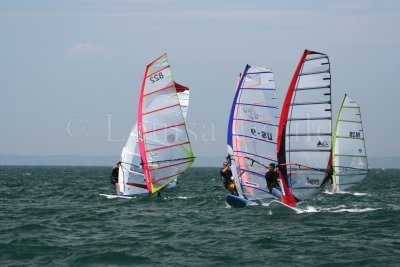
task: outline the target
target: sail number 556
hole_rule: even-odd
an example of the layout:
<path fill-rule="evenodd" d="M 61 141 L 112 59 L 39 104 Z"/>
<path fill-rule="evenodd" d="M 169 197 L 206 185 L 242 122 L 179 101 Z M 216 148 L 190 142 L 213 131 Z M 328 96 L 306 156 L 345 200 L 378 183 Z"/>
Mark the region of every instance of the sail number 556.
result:
<path fill-rule="evenodd" d="M 149 78 L 152 83 L 156 82 L 164 78 L 164 76 L 162 72 L 160 72 L 158 73 L 153 75 Z"/>

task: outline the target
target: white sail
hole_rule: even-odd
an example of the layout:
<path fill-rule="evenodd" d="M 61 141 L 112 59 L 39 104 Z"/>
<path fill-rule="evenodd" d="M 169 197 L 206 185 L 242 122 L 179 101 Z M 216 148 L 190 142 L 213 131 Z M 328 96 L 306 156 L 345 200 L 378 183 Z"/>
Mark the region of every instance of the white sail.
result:
<path fill-rule="evenodd" d="M 332 134 L 331 127 L 331 83 L 330 64 L 328 55 L 312 51 L 305 50 L 296 70 L 288 90 L 282 110 L 279 127 L 278 146 L 279 153 L 278 155 L 283 177 L 295 197 L 300 200 L 308 198 L 321 187 L 326 177 L 328 168 L 330 170 L 331 138 Z"/>
<path fill-rule="evenodd" d="M 333 187 L 335 191 L 343 191 L 361 182 L 366 176 L 368 172 L 368 166 L 366 150 L 365 146 L 364 133 L 359 105 L 348 96 L 345 95 L 340 108 L 336 123 L 335 131 L 333 137 L 333 157 L 332 161 L 333 169 Z"/>
<path fill-rule="evenodd" d="M 130 133 L 127 141 L 122 151 L 121 156 L 121 164 L 119 170 L 118 182 L 120 194 L 125 195 L 132 195 L 148 193 L 149 191 L 147 190 L 142 167 L 142 163 L 139 149 L 138 140 L 138 134 L 137 124 L 135 124 Z"/>
<path fill-rule="evenodd" d="M 176 87 L 189 88 L 174 83 L 171 70 L 165 54 L 148 65 L 146 69 L 139 100 L 138 113 L 138 121 L 133 128 L 121 155 L 121 165 L 119 171 L 119 185 L 120 193 L 124 195 L 131 195 L 157 192 L 172 182 L 192 165 L 194 159 L 191 148 L 186 129 L 186 125 L 177 92 Z M 183 90 L 182 103 L 187 113 L 188 101 L 188 94 Z"/>
<path fill-rule="evenodd" d="M 272 199 L 274 198 L 267 188 L 265 174 L 268 170 L 269 163 L 277 163 L 276 148 L 278 113 L 277 99 L 275 85 L 272 71 L 268 68 L 248 66 L 247 65 L 238 86 L 233 103 L 228 128 L 228 153 L 231 159 L 231 168 L 235 183 L 238 190 L 239 196 L 249 200 Z"/>
<path fill-rule="evenodd" d="M 190 97 L 189 88 L 181 85 L 175 82 L 175 85 L 179 102 L 181 107 L 182 114 L 185 120 L 186 120 L 187 115 L 189 106 L 189 99 Z M 166 187 L 168 188 L 172 188 L 176 186 L 177 184 L 177 178 L 175 178 L 173 182 L 172 182 Z"/>

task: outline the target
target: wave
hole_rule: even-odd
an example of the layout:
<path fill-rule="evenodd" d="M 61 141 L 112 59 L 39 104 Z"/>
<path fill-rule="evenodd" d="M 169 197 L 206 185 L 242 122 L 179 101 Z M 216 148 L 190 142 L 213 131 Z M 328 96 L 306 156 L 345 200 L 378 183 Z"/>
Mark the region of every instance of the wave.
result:
<path fill-rule="evenodd" d="M 103 194 L 99 194 L 99 196 L 102 196 L 108 199 L 114 199 L 118 198 L 125 199 L 134 199 L 137 197 L 133 196 L 123 196 L 113 195 Z"/>
<path fill-rule="evenodd" d="M 371 195 L 367 193 L 353 192 L 343 191 L 335 192 L 325 191 L 322 193 L 330 195 L 339 194 L 348 194 L 356 196 L 369 196 Z"/>
<path fill-rule="evenodd" d="M 351 208 L 349 209 L 341 209 L 333 211 L 334 213 L 343 212 L 359 213 L 373 211 L 381 209 L 379 208 Z"/>
<path fill-rule="evenodd" d="M 364 208 L 354 208 L 348 207 L 344 205 L 335 206 L 335 207 L 326 208 L 310 206 L 309 205 L 304 209 L 298 209 L 302 211 L 301 213 L 318 213 L 320 212 L 337 213 L 343 212 L 358 213 L 373 211 L 381 209 L 379 208 L 368 208 L 370 207 Z"/>

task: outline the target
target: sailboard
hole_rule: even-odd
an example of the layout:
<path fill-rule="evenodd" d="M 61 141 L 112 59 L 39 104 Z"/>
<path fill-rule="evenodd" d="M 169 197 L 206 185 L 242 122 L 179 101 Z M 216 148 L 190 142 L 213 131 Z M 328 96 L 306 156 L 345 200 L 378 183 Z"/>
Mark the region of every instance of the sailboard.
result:
<path fill-rule="evenodd" d="M 332 145 L 333 149 L 332 168 L 333 166 L 333 191 L 344 191 L 361 182 L 366 176 L 368 172 L 368 165 L 361 114 L 359 105 L 347 95 L 345 95 L 340 108 L 336 122 Z"/>
<path fill-rule="evenodd" d="M 119 189 L 121 194 L 125 196 L 149 193 L 154 193 L 163 189 L 173 182 L 191 166 L 194 160 L 183 111 L 187 112 L 188 98 L 182 102 L 183 108 L 178 96 L 181 89 L 186 88 L 174 82 L 171 70 L 166 53 L 149 64 L 146 68 L 140 92 L 137 120 L 121 153 L 121 163 L 119 171 Z"/>
<path fill-rule="evenodd" d="M 280 169 L 280 175 L 281 179 L 289 188 L 296 201 L 306 199 L 319 190 L 326 178 L 330 169 L 331 141 L 332 134 L 331 87 L 331 78 L 329 57 L 325 54 L 308 50 L 305 50 L 296 69 L 286 94 L 280 117 L 278 138 L 277 143 L 278 158 Z"/>
<path fill-rule="evenodd" d="M 288 205 L 281 201 L 273 200 L 267 205 L 269 209 L 273 211 L 274 214 L 281 213 L 287 213 L 288 211 L 292 213 L 298 214 L 303 212 L 301 209 Z"/>
<path fill-rule="evenodd" d="M 251 201 L 239 196 L 234 195 L 230 194 L 228 194 L 225 199 L 227 204 L 232 207 L 236 208 L 240 208 L 245 207 L 251 204 L 252 203 Z"/>
<path fill-rule="evenodd" d="M 231 164 L 231 169 L 238 194 L 238 196 L 227 195 L 226 202 L 231 205 L 239 207 L 247 205 L 252 202 L 268 199 L 272 200 L 276 198 L 268 191 L 266 181 L 265 174 L 268 170 L 269 163 L 277 163 L 276 146 L 276 141 L 278 124 L 278 109 L 276 91 L 272 70 L 269 68 L 251 66 L 247 65 L 239 80 L 232 106 L 228 124 L 227 143 L 227 148 Z"/>

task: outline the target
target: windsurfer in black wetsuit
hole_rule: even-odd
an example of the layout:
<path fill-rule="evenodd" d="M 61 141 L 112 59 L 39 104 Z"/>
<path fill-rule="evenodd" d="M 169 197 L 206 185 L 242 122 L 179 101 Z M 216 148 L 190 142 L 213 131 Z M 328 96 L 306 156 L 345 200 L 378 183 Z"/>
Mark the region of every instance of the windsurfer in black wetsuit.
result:
<path fill-rule="evenodd" d="M 232 179 L 232 173 L 229 167 L 228 162 L 224 162 L 223 165 L 224 166 L 220 169 L 220 173 L 224 187 L 228 190 L 229 190 L 231 194 L 238 195 L 238 193 L 236 189 L 235 184 Z"/>
<path fill-rule="evenodd" d="M 114 184 L 115 184 L 117 195 L 119 195 L 119 188 L 118 179 L 119 173 L 119 169 L 121 162 L 119 161 L 113 166 L 112 171 L 110 178 L 111 183 Z"/>
<path fill-rule="evenodd" d="M 267 183 L 267 187 L 270 193 L 276 197 L 280 199 L 282 195 L 281 191 L 280 190 L 279 181 L 278 183 L 279 176 L 278 172 L 275 170 L 276 166 L 274 163 L 270 163 L 268 169 L 270 170 L 265 174 L 265 178 Z"/>

